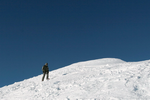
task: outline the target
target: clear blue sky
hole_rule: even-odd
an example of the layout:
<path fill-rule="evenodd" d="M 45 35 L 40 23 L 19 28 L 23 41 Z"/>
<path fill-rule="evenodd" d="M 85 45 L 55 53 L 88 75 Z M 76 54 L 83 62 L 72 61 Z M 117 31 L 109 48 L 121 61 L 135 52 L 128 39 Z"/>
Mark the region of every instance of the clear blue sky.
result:
<path fill-rule="evenodd" d="M 109 57 L 114 58 L 118 58 L 127 61 L 135 61 L 150 60 L 150 0 L 0 0 L 0 87 L 7 85 L 42 74 L 41 67 L 48 61 L 50 71 L 72 64 L 77 62 Z"/>

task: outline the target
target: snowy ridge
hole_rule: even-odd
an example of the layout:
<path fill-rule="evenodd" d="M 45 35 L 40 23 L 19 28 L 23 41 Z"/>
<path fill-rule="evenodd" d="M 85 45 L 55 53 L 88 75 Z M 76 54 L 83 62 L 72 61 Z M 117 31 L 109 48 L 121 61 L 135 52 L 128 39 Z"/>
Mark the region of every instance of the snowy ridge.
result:
<path fill-rule="evenodd" d="M 42 75 L 37 76 L 20 82 L 17 82 L 11 85 L 0 88 L 0 100 L 150 100 L 150 60 L 138 62 L 126 62 L 119 59 L 111 58 L 107 58 L 103 59 L 100 59 L 83 62 L 76 63 L 57 70 L 51 71 L 49 77 L 50 75 L 50 80 L 48 81 L 45 80 L 44 82 L 41 81 Z"/>
<path fill-rule="evenodd" d="M 102 58 L 104 59 L 100 59 L 87 61 L 76 63 L 73 65 L 79 65 L 84 66 L 82 65 L 88 66 L 93 65 L 91 66 L 98 65 L 111 64 L 124 63 L 125 61 L 115 58 Z"/>

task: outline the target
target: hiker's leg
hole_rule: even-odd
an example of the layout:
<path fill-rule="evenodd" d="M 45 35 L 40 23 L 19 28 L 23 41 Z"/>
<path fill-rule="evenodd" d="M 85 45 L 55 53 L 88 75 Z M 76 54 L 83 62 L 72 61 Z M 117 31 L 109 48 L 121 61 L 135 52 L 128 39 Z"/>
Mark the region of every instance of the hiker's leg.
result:
<path fill-rule="evenodd" d="M 44 81 L 45 73 L 43 73 L 42 81 Z"/>
<path fill-rule="evenodd" d="M 49 70 L 47 73 L 47 79 L 49 79 Z"/>

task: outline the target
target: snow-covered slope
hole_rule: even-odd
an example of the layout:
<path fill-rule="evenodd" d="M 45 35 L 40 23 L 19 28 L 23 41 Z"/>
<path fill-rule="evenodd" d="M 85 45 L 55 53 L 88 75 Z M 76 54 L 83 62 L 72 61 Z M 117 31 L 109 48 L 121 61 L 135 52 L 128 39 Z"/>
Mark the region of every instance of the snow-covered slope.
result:
<path fill-rule="evenodd" d="M 104 58 L 106 59 L 101 59 L 83 62 L 76 63 L 57 70 L 53 71 L 50 72 L 50 80 L 46 80 L 43 82 L 41 81 L 42 77 L 42 75 L 35 77 L 19 82 L 17 82 L 11 85 L 0 88 L 0 100 L 150 100 L 150 60 L 138 62 L 125 62 L 119 59 L 111 58 Z"/>

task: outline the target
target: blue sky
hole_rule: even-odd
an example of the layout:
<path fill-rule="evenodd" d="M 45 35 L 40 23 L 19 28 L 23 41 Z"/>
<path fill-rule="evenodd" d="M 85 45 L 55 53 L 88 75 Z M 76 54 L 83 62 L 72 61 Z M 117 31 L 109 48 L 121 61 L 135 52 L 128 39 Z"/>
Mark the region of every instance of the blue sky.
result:
<path fill-rule="evenodd" d="M 0 87 L 7 85 L 42 74 L 41 67 L 47 62 L 49 63 L 49 67 L 50 71 L 72 64 L 77 62 L 90 60 L 104 58 L 117 58 L 121 59 L 125 61 L 135 61 L 150 60 L 149 52 L 150 54 L 150 33 L 150 1 L 148 0 L 35 0 L 0 0 L 0 81 Z"/>

